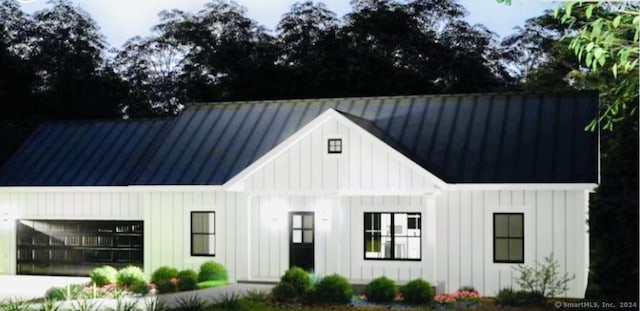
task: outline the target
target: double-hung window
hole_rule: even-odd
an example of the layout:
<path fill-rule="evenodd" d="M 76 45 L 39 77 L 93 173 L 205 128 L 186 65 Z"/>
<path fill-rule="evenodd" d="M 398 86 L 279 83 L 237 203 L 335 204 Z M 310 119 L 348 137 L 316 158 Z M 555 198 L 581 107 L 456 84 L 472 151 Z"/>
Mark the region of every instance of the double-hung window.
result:
<path fill-rule="evenodd" d="M 215 256 L 215 212 L 211 211 L 195 211 L 191 213 L 191 256 Z"/>
<path fill-rule="evenodd" d="M 378 260 L 421 260 L 421 213 L 415 213 L 368 212 L 364 214 L 364 258 Z"/>
<path fill-rule="evenodd" d="M 494 262 L 499 263 L 524 263 L 524 213 L 494 213 Z"/>

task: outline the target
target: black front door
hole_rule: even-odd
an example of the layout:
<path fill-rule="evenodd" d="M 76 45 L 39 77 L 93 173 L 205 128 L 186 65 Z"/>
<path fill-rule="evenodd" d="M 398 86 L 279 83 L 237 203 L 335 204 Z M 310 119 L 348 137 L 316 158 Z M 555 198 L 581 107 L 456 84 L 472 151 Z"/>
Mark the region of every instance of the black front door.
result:
<path fill-rule="evenodd" d="M 290 267 L 296 266 L 313 273 L 314 267 L 314 212 L 289 212 L 290 242 Z"/>

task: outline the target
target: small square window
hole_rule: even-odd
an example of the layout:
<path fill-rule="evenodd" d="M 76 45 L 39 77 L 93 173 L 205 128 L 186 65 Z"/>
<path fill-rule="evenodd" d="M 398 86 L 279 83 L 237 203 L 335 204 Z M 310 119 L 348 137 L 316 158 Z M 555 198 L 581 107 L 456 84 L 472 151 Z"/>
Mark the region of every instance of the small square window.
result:
<path fill-rule="evenodd" d="M 328 153 L 342 153 L 342 139 L 328 139 Z"/>

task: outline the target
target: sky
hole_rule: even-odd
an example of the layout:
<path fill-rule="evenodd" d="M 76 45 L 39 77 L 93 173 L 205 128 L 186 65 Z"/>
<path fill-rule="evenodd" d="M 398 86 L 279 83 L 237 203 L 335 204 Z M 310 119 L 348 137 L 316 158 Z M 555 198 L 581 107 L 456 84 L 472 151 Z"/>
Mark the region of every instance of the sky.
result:
<path fill-rule="evenodd" d="M 73 3 L 89 13 L 101 28 L 101 32 L 105 35 L 108 43 L 113 47 L 119 48 L 128 39 L 137 35 L 144 37 L 150 34 L 151 27 L 159 23 L 157 14 L 161 11 L 167 9 L 177 9 L 193 12 L 199 11 L 207 0 L 72 0 Z M 465 7 L 469 13 L 465 19 L 471 24 L 482 24 L 502 38 L 514 32 L 513 28 L 517 26 L 523 26 L 525 21 L 529 18 L 541 15 L 544 10 L 554 8 L 559 4 L 546 1 L 522 0 L 515 0 L 511 6 L 499 4 L 494 0 L 458 0 L 458 3 Z M 260 24 L 273 31 L 283 14 L 289 11 L 290 6 L 297 1 L 293 0 L 235 0 L 247 9 L 247 16 L 255 20 Z M 326 7 L 341 17 L 350 11 L 350 0 L 325 0 Z M 46 0 L 18 0 L 21 4 L 24 11 L 31 13 L 43 9 L 48 5 Z"/>

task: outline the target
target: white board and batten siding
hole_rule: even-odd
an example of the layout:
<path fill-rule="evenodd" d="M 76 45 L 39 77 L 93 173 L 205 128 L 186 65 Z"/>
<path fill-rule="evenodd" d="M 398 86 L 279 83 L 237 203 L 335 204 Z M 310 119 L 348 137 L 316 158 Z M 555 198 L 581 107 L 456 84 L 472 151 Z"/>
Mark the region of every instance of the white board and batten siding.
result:
<path fill-rule="evenodd" d="M 424 171 L 403 158 L 400 154 L 370 134 L 365 134 L 363 129 L 338 119 L 332 118 L 300 138 L 249 175 L 244 181 L 244 189 L 250 193 L 269 194 L 280 194 L 284 193 L 296 195 L 315 194 L 354 195 L 386 195 L 414 193 L 426 193 L 435 189 Z M 327 139 L 342 138 L 342 154 L 328 154 Z"/>
<path fill-rule="evenodd" d="M 289 252 L 288 211 L 315 211 L 315 273 L 322 275 L 338 273 L 351 280 L 364 282 L 383 275 L 397 279 L 402 282 L 417 278 L 432 279 L 435 275 L 435 255 L 427 249 L 435 247 L 435 242 L 426 231 L 435 230 L 435 225 L 428 226 L 429 221 L 435 223 L 434 193 L 435 187 L 424 170 L 418 169 L 392 149 L 355 125 L 338 118 L 329 118 L 328 120 L 290 144 L 247 176 L 243 181 L 242 190 L 249 194 L 249 248 L 260 255 L 250 254 L 250 278 L 256 280 L 277 280 L 289 266 Z M 364 212 L 420 212 L 423 220 L 422 261 L 388 261 L 364 259 Z M 342 154 L 328 154 L 327 143 L 330 138 L 342 138 Z M 434 217 L 426 217 L 429 212 Z"/>
<path fill-rule="evenodd" d="M 217 191 L 174 191 L 162 192 L 151 191 L 140 193 L 145 216 L 145 263 L 145 270 L 150 273 L 159 267 L 166 265 L 180 269 L 193 269 L 197 271 L 199 267 L 203 262 L 212 260 L 221 263 L 227 267 L 230 280 L 236 280 L 238 271 L 245 270 L 238 258 L 245 258 L 247 250 L 238 238 L 245 229 L 243 218 L 243 208 L 239 208 L 245 201 L 242 194 Z M 191 215 L 191 211 L 215 211 L 215 256 L 191 256 Z"/>
<path fill-rule="evenodd" d="M 95 191 L 84 189 L 80 190 L 69 187 L 14 192 L 0 191 L 0 202 L 3 208 L 10 211 L 12 219 L 75 220 L 142 220 L 144 224 L 144 271 L 149 274 L 159 267 L 167 265 L 181 269 L 197 269 L 201 263 L 210 260 L 221 262 L 229 268 L 230 279 L 235 280 L 237 270 L 246 270 L 235 258 L 245 258 L 246 250 L 235 239 L 245 227 L 236 225 L 238 219 L 245 209 L 237 208 L 237 204 L 244 204 L 241 194 L 216 191 L 143 191 L 130 187 L 111 190 L 105 188 Z M 191 211 L 216 211 L 216 256 L 191 256 L 190 241 L 190 219 Z M 4 273 L 15 274 L 16 242 L 16 233 L 15 222 L 11 220 L 0 224 L 0 270 Z"/>
<path fill-rule="evenodd" d="M 436 199 L 437 229 L 437 280 L 444 280 L 447 291 L 454 291 L 463 286 L 472 286 L 485 295 L 494 296 L 502 287 L 516 287 L 517 272 L 513 268 L 515 264 L 493 263 L 493 213 L 524 213 L 524 243 L 525 265 L 534 266 L 536 262 L 543 263 L 544 258 L 552 254 L 560 266 L 559 270 L 562 275 L 566 272 L 577 277 L 569 283 L 570 289 L 565 295 L 569 297 L 583 297 L 587 281 L 588 255 L 587 216 L 587 197 L 585 191 L 573 190 L 492 190 L 458 191 L 445 192 Z"/>
<path fill-rule="evenodd" d="M 127 191 L 93 191 L 87 190 L 81 191 L 66 187 L 65 191 L 47 190 L 38 191 L 34 190 L 24 191 L 0 191 L 0 206 L 3 210 L 8 212 L 7 219 L 2 219 L 0 238 L 0 270 L 10 274 L 15 274 L 16 243 L 16 232 L 15 219 L 69 220 L 143 220 L 143 211 L 139 208 L 138 195 Z"/>

